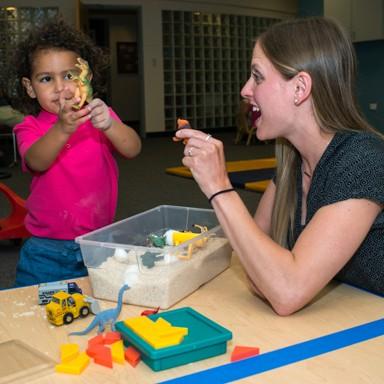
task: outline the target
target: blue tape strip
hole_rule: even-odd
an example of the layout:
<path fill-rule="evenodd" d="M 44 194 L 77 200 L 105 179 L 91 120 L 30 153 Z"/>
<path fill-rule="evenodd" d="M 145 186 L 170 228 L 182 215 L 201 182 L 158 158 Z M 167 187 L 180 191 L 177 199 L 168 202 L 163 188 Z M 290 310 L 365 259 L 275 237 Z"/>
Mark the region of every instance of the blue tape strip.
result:
<path fill-rule="evenodd" d="M 180 383 L 184 384 L 193 383 L 205 384 L 222 383 L 226 383 L 244 378 L 310 358 L 380 336 L 384 335 L 384 319 L 380 319 L 375 321 L 307 341 L 277 350 L 269 352 L 250 358 L 229 364 L 224 365 L 162 382 L 162 384 L 169 383 Z"/>

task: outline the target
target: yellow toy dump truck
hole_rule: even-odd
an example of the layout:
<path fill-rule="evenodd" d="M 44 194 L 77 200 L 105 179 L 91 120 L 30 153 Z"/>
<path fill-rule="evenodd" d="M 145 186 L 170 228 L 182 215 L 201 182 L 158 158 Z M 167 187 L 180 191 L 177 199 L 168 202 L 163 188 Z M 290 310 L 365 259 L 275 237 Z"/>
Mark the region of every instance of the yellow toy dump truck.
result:
<path fill-rule="evenodd" d="M 59 326 L 65 324 L 70 324 L 75 318 L 82 317 L 86 317 L 90 312 L 93 299 L 78 293 L 69 294 L 69 293 L 63 291 L 59 291 L 53 295 L 51 301 L 46 305 L 46 309 L 47 319 L 53 324 Z"/>

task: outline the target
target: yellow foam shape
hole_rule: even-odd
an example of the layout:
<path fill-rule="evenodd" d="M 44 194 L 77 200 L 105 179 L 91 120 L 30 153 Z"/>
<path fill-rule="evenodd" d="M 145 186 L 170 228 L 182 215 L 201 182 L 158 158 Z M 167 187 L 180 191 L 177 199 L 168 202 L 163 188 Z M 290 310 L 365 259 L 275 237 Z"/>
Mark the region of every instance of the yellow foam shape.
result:
<path fill-rule="evenodd" d="M 62 344 L 60 347 L 60 361 L 63 363 L 68 362 L 72 360 L 79 355 L 79 348 L 78 344 L 73 343 L 69 343 L 67 344 Z"/>
<path fill-rule="evenodd" d="M 154 322 L 149 317 L 145 316 L 141 316 L 125 320 L 125 324 L 130 328 L 136 333 L 144 335 L 147 334 L 159 334 L 164 333 L 172 329 L 172 325 L 164 319 L 160 317 Z"/>
<path fill-rule="evenodd" d="M 180 327 L 172 326 L 172 324 L 161 317 L 160 317 L 156 320 L 155 325 L 159 337 L 167 337 L 171 335 L 176 335 L 180 334 L 184 336 L 188 334 L 188 328 L 184 327 Z"/>
<path fill-rule="evenodd" d="M 180 344 L 183 340 L 184 339 L 184 335 L 180 334 L 176 335 L 172 335 L 167 337 L 153 337 L 151 341 L 152 342 L 147 342 L 153 346 L 153 348 L 158 349 L 164 348 Z"/>
<path fill-rule="evenodd" d="M 90 361 L 90 357 L 84 352 L 82 352 L 76 357 L 72 360 L 68 362 L 57 364 L 55 367 L 55 371 L 60 373 L 77 374 L 81 374 L 84 369 L 86 368 Z"/>
<path fill-rule="evenodd" d="M 188 328 L 180 327 L 174 327 L 171 323 L 160 317 L 154 322 L 149 317 L 141 316 L 140 317 L 125 319 L 124 324 L 154 348 L 157 349 L 180 344 L 183 340 L 184 336 L 188 334 Z"/>
<path fill-rule="evenodd" d="M 172 328 L 172 324 L 164 319 L 164 318 L 159 317 L 154 323 L 153 321 L 151 322 L 156 324 L 155 325 L 156 328 L 159 332 L 163 330 L 170 330 L 168 329 Z"/>
<path fill-rule="evenodd" d="M 158 337 L 161 338 L 167 337 L 171 337 L 179 335 L 183 336 L 188 335 L 188 328 L 180 327 L 172 327 L 169 329 L 158 333 Z"/>
<path fill-rule="evenodd" d="M 127 319 L 124 321 L 125 325 L 133 330 L 136 329 L 144 329 L 147 327 L 151 327 L 153 322 L 146 316 L 138 316 L 140 317 L 131 318 Z"/>
<path fill-rule="evenodd" d="M 112 343 L 110 347 L 111 349 L 112 360 L 117 363 L 122 364 L 124 364 L 125 361 L 124 350 L 123 340 L 119 340 L 113 343 Z"/>

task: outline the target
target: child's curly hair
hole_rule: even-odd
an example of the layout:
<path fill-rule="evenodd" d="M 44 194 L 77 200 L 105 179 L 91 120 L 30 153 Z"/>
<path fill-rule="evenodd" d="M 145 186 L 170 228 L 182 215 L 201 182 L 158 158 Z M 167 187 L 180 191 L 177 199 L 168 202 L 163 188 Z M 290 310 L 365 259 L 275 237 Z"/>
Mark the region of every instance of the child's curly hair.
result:
<path fill-rule="evenodd" d="M 5 88 L 8 93 L 8 98 L 13 108 L 14 108 L 25 114 L 37 115 L 41 108 L 36 99 L 33 99 L 28 96 L 21 82 L 22 77 L 31 78 L 32 65 L 35 54 L 41 50 L 50 49 L 66 50 L 76 52 L 82 58 L 87 61 L 93 73 L 92 86 L 95 95 L 105 92 L 105 80 L 106 82 L 105 70 L 107 69 L 109 57 L 105 54 L 101 48 L 96 46 L 92 40 L 85 34 L 66 23 L 60 16 L 49 20 L 46 24 L 28 34 L 25 40 L 19 43 L 10 64 Z"/>

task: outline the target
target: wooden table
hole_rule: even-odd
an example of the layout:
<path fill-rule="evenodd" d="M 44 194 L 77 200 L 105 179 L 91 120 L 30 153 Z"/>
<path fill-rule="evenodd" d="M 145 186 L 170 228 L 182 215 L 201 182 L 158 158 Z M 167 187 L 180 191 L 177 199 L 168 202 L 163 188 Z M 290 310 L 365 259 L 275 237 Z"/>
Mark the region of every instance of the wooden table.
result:
<path fill-rule="evenodd" d="M 159 382 L 214 367 L 229 363 L 231 352 L 235 345 L 258 346 L 265 353 L 376 320 L 383 317 L 384 307 L 384 299 L 361 290 L 342 284 L 331 283 L 310 306 L 289 317 L 280 317 L 273 312 L 269 306 L 250 293 L 246 284 L 243 271 L 236 260 L 230 268 L 178 304 L 173 308 L 190 306 L 232 331 L 234 339 L 228 343 L 228 350 L 226 354 L 183 366 L 159 372 L 154 372 L 142 362 L 135 369 L 127 363 L 123 365 L 115 364 L 111 369 L 92 363 L 78 376 L 52 373 L 28 383 L 56 384 L 65 383 L 138 383 L 142 384 Z M 384 350 L 383 337 L 377 337 L 344 348 L 240 380 L 243 383 L 339 383 L 344 382 L 360 384 L 365 383 L 384 383 Z M 46 319 L 44 306 L 37 306 L 37 286 L 0 291 L 0 343 L 12 339 L 20 339 L 32 347 L 55 360 L 59 361 L 59 345 L 70 342 L 80 343 L 80 350 L 85 350 L 88 339 L 96 335 L 96 330 L 83 337 L 68 336 L 69 332 L 85 328 L 91 322 L 89 318 L 78 320 L 67 326 L 56 327 L 50 324 Z M 139 315 L 143 308 L 124 304 L 120 319 Z M 78 279 L 78 283 L 83 289 L 84 293 L 91 294 L 88 278 Z M 102 309 L 113 307 L 116 303 L 101 301 Z"/>

